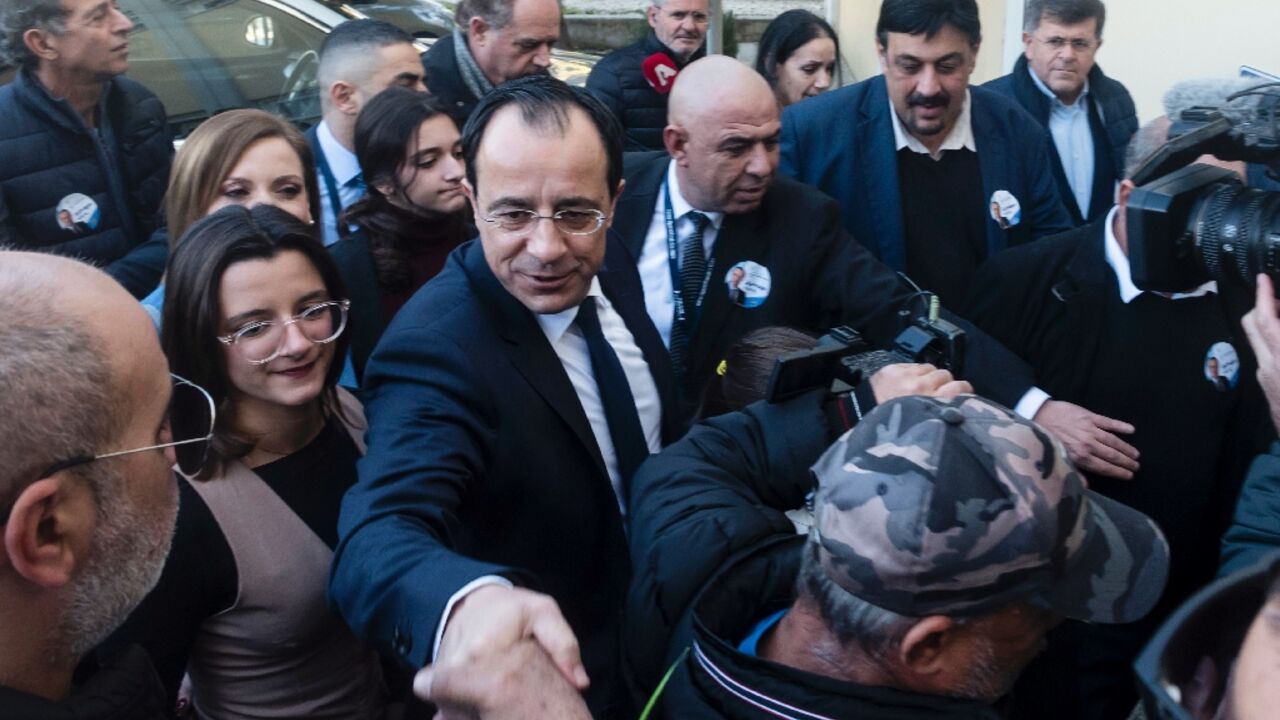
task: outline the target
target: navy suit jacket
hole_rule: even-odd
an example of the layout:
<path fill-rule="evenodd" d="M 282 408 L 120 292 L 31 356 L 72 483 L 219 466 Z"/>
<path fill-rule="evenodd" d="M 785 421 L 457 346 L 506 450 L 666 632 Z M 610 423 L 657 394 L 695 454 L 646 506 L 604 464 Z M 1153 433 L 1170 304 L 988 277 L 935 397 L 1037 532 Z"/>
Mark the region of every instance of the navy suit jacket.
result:
<path fill-rule="evenodd" d="M 782 325 L 822 332 L 839 325 L 852 325 L 878 345 L 889 346 L 905 325 L 901 311 L 917 316 L 922 309 L 912 289 L 841 229 L 836 203 L 818 191 L 784 177 L 776 178 L 759 207 L 749 212 L 725 216 L 710 259 L 715 264 L 702 313 L 690 343 L 689 370 L 703 388 L 714 376 L 715 368 L 733 343 L 753 330 L 767 326 Z M 632 258 L 639 259 L 670 159 L 666 152 L 627 153 L 624 170 L 626 189 L 618 203 L 614 224 Z M 981 332 L 952 316 L 970 332 L 965 373 L 979 391 L 1006 405 L 1013 406 L 1033 383 L 1030 367 Z M 762 304 L 751 309 L 732 304 L 724 279 L 730 268 L 740 261 L 753 261 L 769 269 L 773 286 Z"/>
<path fill-rule="evenodd" d="M 439 621 L 450 597 L 468 583 L 483 575 L 501 575 L 554 596 L 577 637 L 592 684 L 586 698 L 595 713 L 618 709 L 618 634 L 631 570 L 623 521 L 591 427 L 565 370 L 532 313 L 504 289 L 486 263 L 479 240 L 455 249 L 440 274 L 424 286 L 393 319 L 370 359 L 363 381 L 369 451 L 359 466 L 359 480 L 343 501 L 330 590 L 331 601 L 354 630 L 418 668 L 429 661 Z M 677 419 L 673 375 L 658 333 L 645 313 L 638 273 L 612 234 L 599 277 L 603 289 L 635 337 L 659 389 L 664 410 L 663 441 L 674 440 L 682 430 Z"/>
<path fill-rule="evenodd" d="M 845 227 L 881 260 L 895 270 L 905 270 L 905 250 L 895 142 L 886 83 L 883 76 L 879 76 L 791 105 L 784 111 L 781 144 L 781 172 L 830 194 L 841 206 Z M 1053 176 L 1047 131 L 1011 100 L 981 87 L 971 87 L 971 120 L 983 182 L 983 196 L 989 205 L 991 196 L 1000 189 L 1011 193 L 1021 204 L 1021 222 L 1005 230 L 981 208 L 987 219 L 987 257 L 1006 248 L 1072 228 L 1069 216 L 1061 202 Z"/>

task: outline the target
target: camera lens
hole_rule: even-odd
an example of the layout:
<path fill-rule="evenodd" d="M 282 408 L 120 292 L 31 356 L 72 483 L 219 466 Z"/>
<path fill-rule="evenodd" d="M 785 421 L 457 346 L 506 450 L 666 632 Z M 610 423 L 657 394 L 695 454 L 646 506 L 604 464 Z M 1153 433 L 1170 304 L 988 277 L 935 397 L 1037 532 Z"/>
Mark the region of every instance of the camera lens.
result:
<path fill-rule="evenodd" d="M 1200 194 L 1191 228 L 1200 264 L 1211 279 L 1226 283 L 1250 285 L 1257 274 L 1265 272 L 1274 279 L 1280 279 L 1280 194 L 1246 187 L 1237 183 L 1222 182 L 1204 188 Z"/>

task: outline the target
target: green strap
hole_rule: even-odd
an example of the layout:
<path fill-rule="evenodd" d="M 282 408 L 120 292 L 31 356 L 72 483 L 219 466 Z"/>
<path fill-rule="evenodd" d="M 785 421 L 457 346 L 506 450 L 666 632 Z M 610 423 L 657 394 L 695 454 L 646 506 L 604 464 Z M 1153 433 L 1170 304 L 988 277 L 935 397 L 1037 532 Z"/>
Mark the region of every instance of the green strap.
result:
<path fill-rule="evenodd" d="M 647 720 L 653 710 L 671 677 L 677 668 L 684 660 L 690 651 L 690 647 L 686 647 L 665 673 L 643 710 L 638 720 Z"/>

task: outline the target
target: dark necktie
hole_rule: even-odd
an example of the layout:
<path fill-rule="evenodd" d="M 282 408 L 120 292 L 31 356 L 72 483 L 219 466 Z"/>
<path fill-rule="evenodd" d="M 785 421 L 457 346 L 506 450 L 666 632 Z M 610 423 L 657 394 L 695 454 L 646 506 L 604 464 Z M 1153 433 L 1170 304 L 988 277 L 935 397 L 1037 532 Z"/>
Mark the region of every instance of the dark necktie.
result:
<path fill-rule="evenodd" d="M 693 231 L 684 241 L 681 249 L 680 268 L 679 274 L 685 319 L 681 324 L 679 317 L 674 317 L 671 332 L 670 352 L 673 368 L 683 391 L 688 389 L 687 375 L 689 347 L 692 343 L 693 320 L 706 269 L 705 251 L 703 245 L 703 235 L 710 218 L 694 210 L 685 215 L 692 221 Z"/>
<path fill-rule="evenodd" d="M 586 340 L 592 368 L 615 451 L 624 503 L 629 493 L 630 481 L 638 467 L 650 454 L 636 406 L 625 372 L 615 352 L 604 336 L 598 316 L 595 298 L 588 296 L 580 306 L 576 321 Z"/>

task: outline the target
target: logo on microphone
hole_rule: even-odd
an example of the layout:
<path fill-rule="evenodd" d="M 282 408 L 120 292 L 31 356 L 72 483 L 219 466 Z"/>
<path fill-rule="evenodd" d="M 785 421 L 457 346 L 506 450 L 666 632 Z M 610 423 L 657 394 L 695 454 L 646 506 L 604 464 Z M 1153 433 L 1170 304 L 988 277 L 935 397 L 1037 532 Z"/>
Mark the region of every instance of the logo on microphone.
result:
<path fill-rule="evenodd" d="M 642 73 L 648 84 L 657 92 L 661 94 L 669 93 L 679 71 L 674 60 L 664 53 L 659 52 L 651 55 L 644 60 L 642 66 Z"/>

